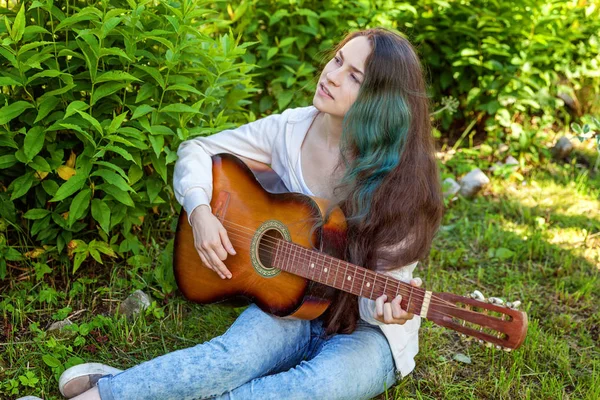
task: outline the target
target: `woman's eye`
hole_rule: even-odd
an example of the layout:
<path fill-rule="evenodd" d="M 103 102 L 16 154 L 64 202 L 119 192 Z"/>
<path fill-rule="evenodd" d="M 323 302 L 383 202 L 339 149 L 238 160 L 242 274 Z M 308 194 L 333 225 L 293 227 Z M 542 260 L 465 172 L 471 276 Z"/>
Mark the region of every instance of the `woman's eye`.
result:
<path fill-rule="evenodd" d="M 340 64 L 341 60 L 340 58 L 336 56 L 335 58 L 334 56 L 334 59 L 336 63 Z"/>
<path fill-rule="evenodd" d="M 360 83 L 360 80 L 353 74 L 351 74 L 351 77 L 355 82 Z"/>

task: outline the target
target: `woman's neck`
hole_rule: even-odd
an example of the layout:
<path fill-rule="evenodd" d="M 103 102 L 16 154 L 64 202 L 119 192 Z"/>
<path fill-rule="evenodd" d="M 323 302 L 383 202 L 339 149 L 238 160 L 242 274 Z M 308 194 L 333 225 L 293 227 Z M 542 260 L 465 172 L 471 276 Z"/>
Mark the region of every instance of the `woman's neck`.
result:
<path fill-rule="evenodd" d="M 337 117 L 327 113 L 323 112 L 319 115 L 320 119 L 317 121 L 318 125 L 318 131 L 326 143 L 328 150 L 333 151 L 338 151 L 342 133 L 342 128 L 343 118 Z"/>

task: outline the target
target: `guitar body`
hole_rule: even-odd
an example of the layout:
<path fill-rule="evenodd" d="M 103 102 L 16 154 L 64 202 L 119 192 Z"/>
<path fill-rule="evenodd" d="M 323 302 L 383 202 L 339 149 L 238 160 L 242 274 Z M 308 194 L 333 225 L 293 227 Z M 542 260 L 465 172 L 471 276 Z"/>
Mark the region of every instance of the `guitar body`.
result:
<path fill-rule="evenodd" d="M 194 244 L 193 233 L 185 212 L 180 213 L 174 245 L 174 273 L 179 288 L 188 300 L 205 304 L 232 300 L 238 304 L 253 302 L 266 312 L 279 316 L 290 316 L 303 319 L 314 319 L 323 313 L 329 305 L 335 289 L 290 273 L 272 267 L 268 249 L 273 240 L 283 238 L 309 249 L 315 249 L 339 258 L 344 256 L 346 223 L 342 211 L 335 208 L 327 222 L 322 223 L 327 205 L 325 201 L 296 193 L 285 193 L 285 187 L 274 171 L 262 164 L 242 161 L 237 157 L 226 154 L 213 156 L 213 189 L 211 207 L 214 214 L 221 220 L 236 251 L 236 256 L 229 255 L 224 263 L 232 274 L 232 279 L 222 279 L 213 271 L 203 265 Z"/>

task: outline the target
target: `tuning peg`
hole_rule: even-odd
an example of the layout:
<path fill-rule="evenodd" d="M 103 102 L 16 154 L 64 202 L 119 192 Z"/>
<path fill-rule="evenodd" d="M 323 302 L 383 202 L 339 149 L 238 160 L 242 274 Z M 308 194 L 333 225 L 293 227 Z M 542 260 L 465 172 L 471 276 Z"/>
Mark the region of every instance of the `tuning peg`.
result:
<path fill-rule="evenodd" d="M 496 345 L 496 349 L 499 350 L 503 349 L 502 348 L 502 346 L 498 345 Z"/>
<path fill-rule="evenodd" d="M 492 304 L 501 305 L 505 304 L 504 303 L 504 300 L 500 298 L 494 297 L 489 297 L 487 301 Z"/>
<path fill-rule="evenodd" d="M 486 342 L 485 345 L 486 347 L 490 348 L 494 345 L 492 343 L 488 342 Z"/>
<path fill-rule="evenodd" d="M 481 301 L 485 301 L 485 297 L 484 296 L 480 291 L 476 290 L 470 294 L 471 299 L 472 298 Z"/>

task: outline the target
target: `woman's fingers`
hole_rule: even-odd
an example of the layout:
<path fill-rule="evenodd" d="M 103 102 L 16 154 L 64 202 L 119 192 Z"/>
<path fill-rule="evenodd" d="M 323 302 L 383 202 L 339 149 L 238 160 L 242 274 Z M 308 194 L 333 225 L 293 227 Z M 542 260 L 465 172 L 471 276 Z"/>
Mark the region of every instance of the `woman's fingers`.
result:
<path fill-rule="evenodd" d="M 422 279 L 418 277 L 411 279 L 410 284 L 415 287 L 420 287 L 422 284 Z"/>
<path fill-rule="evenodd" d="M 228 236 L 227 232 L 224 228 L 219 231 L 222 244 L 225 249 L 229 254 L 233 255 L 237 254 Z"/>
<path fill-rule="evenodd" d="M 209 258 L 214 270 L 223 278 L 228 277 L 226 278 L 231 278 L 231 273 L 222 261 L 226 258 L 226 253 L 221 245 L 219 251 L 221 254 L 225 253 L 225 256 L 221 259 L 215 250 L 210 249 L 207 251 Z"/>
<path fill-rule="evenodd" d="M 377 318 L 378 320 L 382 320 L 384 313 L 383 309 L 385 300 L 387 299 L 387 295 L 382 295 L 376 299 L 376 312 Z"/>
<path fill-rule="evenodd" d="M 402 296 L 398 295 L 391 302 L 386 302 L 387 296 L 384 295 L 376 299 L 376 319 L 387 324 L 398 324 L 402 325 L 413 318 L 415 314 L 403 310 L 401 306 Z"/>

